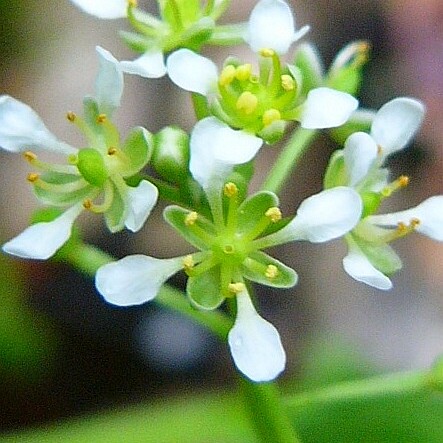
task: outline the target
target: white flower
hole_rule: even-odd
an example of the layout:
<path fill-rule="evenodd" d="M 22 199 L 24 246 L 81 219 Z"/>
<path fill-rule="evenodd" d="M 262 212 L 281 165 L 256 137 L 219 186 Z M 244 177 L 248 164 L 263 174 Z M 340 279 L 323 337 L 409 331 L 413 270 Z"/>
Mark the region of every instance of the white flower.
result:
<path fill-rule="evenodd" d="M 126 17 L 127 14 L 128 0 L 71 0 L 72 4 L 73 3 L 85 12 L 96 17 L 103 19 L 114 19 Z"/>
<path fill-rule="evenodd" d="M 273 49 L 279 54 L 285 54 L 288 50 L 291 44 L 303 37 L 309 30 L 309 26 L 305 26 L 298 31 L 295 31 L 294 17 L 288 5 L 283 0 L 260 0 L 254 8 L 251 13 L 248 23 L 247 33 L 245 39 L 248 43 L 253 51 L 258 52 L 262 49 Z"/>
<path fill-rule="evenodd" d="M 72 207 L 51 222 L 40 222 L 32 225 L 27 228 L 20 234 L 3 245 L 2 249 L 7 253 L 23 258 L 44 260 L 49 258 L 56 253 L 59 248 L 69 239 L 74 221 L 83 209 L 81 204 Z"/>
<path fill-rule="evenodd" d="M 234 130 L 214 117 L 208 117 L 198 122 L 195 126 L 191 134 L 190 147 L 191 151 L 190 156 L 190 170 L 193 176 L 206 191 L 210 188 L 220 189 L 225 179 L 232 170 L 235 165 L 246 163 L 252 159 L 260 148 L 263 142 L 261 139 L 244 131 Z"/>
<path fill-rule="evenodd" d="M 97 289 L 102 295 L 107 302 L 119 306 L 129 306 L 142 304 L 153 299 L 167 279 L 180 270 L 183 266 L 183 258 L 179 257 L 171 259 L 158 259 L 142 255 L 132 255 L 124 258 L 118 261 L 107 264 L 99 268 L 96 274 L 95 282 Z"/>
<path fill-rule="evenodd" d="M 362 202 L 360 196 L 352 189 L 348 187 L 338 187 L 323 191 L 304 200 L 298 209 L 295 218 L 287 225 L 280 230 L 274 233 L 256 240 L 255 244 L 259 244 L 262 247 L 272 246 L 289 242 L 305 240 L 314 243 L 322 243 L 342 236 L 354 228 L 360 219 L 362 211 Z"/>
<path fill-rule="evenodd" d="M 237 314 L 234 326 L 230 331 L 228 335 L 228 341 L 232 357 L 237 368 L 252 381 L 259 382 L 265 382 L 273 380 L 284 370 L 286 362 L 286 355 L 278 332 L 274 326 L 258 315 L 254 307 L 246 290 L 241 293 L 237 294 Z"/>

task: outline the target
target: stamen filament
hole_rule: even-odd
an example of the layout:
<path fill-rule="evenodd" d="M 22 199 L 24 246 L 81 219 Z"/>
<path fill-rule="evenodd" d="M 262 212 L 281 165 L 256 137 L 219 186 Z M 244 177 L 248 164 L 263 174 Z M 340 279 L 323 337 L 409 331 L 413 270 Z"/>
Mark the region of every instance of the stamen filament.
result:
<path fill-rule="evenodd" d="M 104 187 L 104 198 L 102 204 L 94 204 L 92 199 L 86 199 L 83 203 L 84 208 L 98 214 L 99 213 L 104 213 L 109 210 L 112 204 L 114 197 L 114 187 L 110 181 L 106 181 Z"/>

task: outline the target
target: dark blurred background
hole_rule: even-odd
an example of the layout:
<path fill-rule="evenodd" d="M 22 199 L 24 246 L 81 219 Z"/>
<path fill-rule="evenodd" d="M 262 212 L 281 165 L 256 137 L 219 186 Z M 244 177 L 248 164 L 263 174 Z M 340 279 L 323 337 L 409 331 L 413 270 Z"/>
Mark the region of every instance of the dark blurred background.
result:
<path fill-rule="evenodd" d="M 233 370 L 227 348 L 191 322 L 152 304 L 122 309 L 105 304 L 90 280 L 62 264 L 23 261 L 0 256 L 0 425 L 1 430 L 8 431 L 86 413 L 182 393 L 233 385 Z M 346 276 L 340 263 L 346 248 L 339 242 L 318 246 L 299 243 L 281 248 L 276 254 L 300 273 L 300 284 L 292 290 L 281 291 L 259 288 L 260 312 L 279 329 L 289 358 L 284 380 L 300 377 L 312 368 L 314 348 L 330 354 L 342 346 L 350 356 L 358 355 L 360 373 L 428 367 L 443 349 L 443 247 L 417 234 L 394 245 L 404 261 L 404 269 L 394 277 L 394 289 L 387 293 L 364 287 Z M 377 108 L 397 95 L 414 96 L 424 101 L 428 110 L 424 126 L 413 145 L 390 161 L 394 175 L 408 174 L 412 184 L 385 209 L 412 207 L 430 195 L 442 193 L 443 149 L 443 5 L 440 0 L 336 1 L 292 1 L 298 25 L 311 24 L 311 31 L 306 38 L 317 44 L 327 66 L 340 48 L 354 39 L 368 39 L 372 44 L 372 58 L 366 70 L 360 101 L 365 107 Z M 64 121 L 67 110 L 80 111 L 83 96 L 92 92 L 97 66 L 95 44 L 103 45 L 119 58 L 133 57 L 118 39 L 117 30 L 126 28 L 124 21 L 100 21 L 84 15 L 67 1 L 15 1 L 12 9 L 10 2 L 0 2 L 0 92 L 20 99 L 34 108 L 54 133 L 71 144 L 81 146 L 77 133 Z M 188 96 L 172 85 L 167 78 L 148 81 L 126 75 L 124 99 L 116 120 L 123 135 L 133 126 L 142 125 L 154 132 L 173 122 L 189 130 L 194 122 Z M 186 251 L 186 246 L 162 223 L 160 206 L 143 230 L 137 235 L 107 233 L 100 218 L 83 215 L 80 222 L 85 238 L 119 258 L 134 252 L 166 258 Z M 2 182 L 0 238 L 2 243 L 23 230 L 37 204 L 26 184 L 27 165 L 19 156 L 0 152 L 0 174 Z M 281 196 L 284 214 L 291 214 L 304 197 L 320 190 L 323 171 L 334 145 L 324 137 L 311 150 Z M 245 20 L 254 1 L 234 1 L 225 20 Z M 265 173 L 278 148 L 263 149 L 256 174 Z M 228 52 L 207 51 L 221 62 Z M 251 58 L 246 47 L 234 49 L 235 53 Z M 154 12 L 153 1 L 139 4 Z M 182 287 L 184 280 L 178 276 L 172 283 Z"/>

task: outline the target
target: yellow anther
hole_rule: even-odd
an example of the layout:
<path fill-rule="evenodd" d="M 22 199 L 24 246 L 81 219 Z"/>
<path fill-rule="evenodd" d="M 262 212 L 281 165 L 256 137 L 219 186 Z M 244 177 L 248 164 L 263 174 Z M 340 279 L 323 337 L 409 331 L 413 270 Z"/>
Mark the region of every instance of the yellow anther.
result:
<path fill-rule="evenodd" d="M 93 207 L 93 203 L 91 199 L 85 199 L 83 202 L 83 207 L 88 210 L 89 210 Z"/>
<path fill-rule="evenodd" d="M 188 213 L 185 218 L 185 224 L 186 226 L 190 226 L 194 225 L 198 218 L 198 213 L 194 211 L 189 213 Z"/>
<path fill-rule="evenodd" d="M 37 155 L 34 153 L 30 151 L 26 151 L 23 155 L 24 158 L 29 162 L 35 161 L 37 159 Z"/>
<path fill-rule="evenodd" d="M 107 154 L 111 156 L 116 154 L 118 150 L 116 149 L 118 148 L 113 147 L 109 147 L 108 152 L 107 150 Z"/>
<path fill-rule="evenodd" d="M 414 229 L 422 222 L 417 218 L 412 218 L 410 222 L 410 225 L 412 229 Z"/>
<path fill-rule="evenodd" d="M 275 223 L 281 220 L 282 216 L 280 209 L 277 207 L 271 207 L 266 211 L 265 216 L 269 218 L 273 223 Z"/>
<path fill-rule="evenodd" d="M 398 222 L 397 227 L 398 232 L 401 234 L 406 233 L 408 226 L 403 222 Z"/>
<path fill-rule="evenodd" d="M 281 120 L 281 116 L 280 112 L 276 109 L 271 108 L 265 111 L 262 118 L 263 124 L 266 127 L 276 121 Z"/>
<path fill-rule="evenodd" d="M 76 115 L 74 112 L 71 111 L 67 113 L 66 117 L 68 121 L 73 122 L 74 122 L 77 116 Z"/>
<path fill-rule="evenodd" d="M 223 69 L 219 77 L 219 85 L 222 86 L 226 86 L 230 84 L 234 79 L 236 74 L 236 68 L 232 65 L 228 65 L 223 68 Z"/>
<path fill-rule="evenodd" d="M 278 268 L 274 265 L 270 264 L 271 265 L 268 265 L 265 271 L 265 277 L 271 280 L 275 279 L 279 274 L 279 272 Z"/>
<path fill-rule="evenodd" d="M 399 187 L 404 187 L 408 186 L 410 180 L 408 176 L 401 175 L 397 180 Z"/>
<path fill-rule="evenodd" d="M 128 0 L 127 2 L 129 7 L 133 7 L 133 8 L 137 7 L 138 3 L 137 5 L 137 0 Z"/>
<path fill-rule="evenodd" d="M 238 294 L 244 291 L 245 291 L 245 286 L 243 283 L 240 282 L 236 283 L 230 283 L 228 286 L 228 291 L 234 294 Z"/>
<path fill-rule="evenodd" d="M 27 180 L 31 183 L 32 183 L 36 182 L 39 178 L 40 177 L 39 174 L 35 173 L 29 173 L 27 176 Z"/>
<path fill-rule="evenodd" d="M 240 81 L 244 81 L 248 80 L 251 76 L 252 70 L 252 65 L 250 64 L 244 64 L 237 67 L 235 73 L 235 78 L 239 80 Z"/>
<path fill-rule="evenodd" d="M 258 104 L 258 100 L 256 96 L 250 92 L 246 91 L 241 94 L 237 100 L 236 107 L 237 109 L 242 111 L 247 115 L 249 115 L 253 113 L 256 109 Z"/>
<path fill-rule="evenodd" d="M 238 195 L 238 188 L 235 183 L 231 182 L 229 182 L 224 185 L 224 195 L 229 198 L 230 198 L 234 197 Z"/>
<path fill-rule="evenodd" d="M 391 183 L 387 185 L 383 190 L 382 188 L 381 194 L 385 197 L 389 197 L 393 194 L 392 193 L 402 188 L 406 187 L 409 183 L 410 180 L 409 177 L 403 175 Z"/>
<path fill-rule="evenodd" d="M 260 50 L 259 53 L 262 57 L 273 57 L 275 55 L 275 51 L 269 48 L 264 48 Z"/>
<path fill-rule="evenodd" d="M 287 74 L 283 74 L 281 77 L 281 84 L 282 88 L 286 91 L 292 91 L 295 89 L 296 85 L 295 81 L 292 76 L 291 76 Z"/>
<path fill-rule="evenodd" d="M 78 156 L 75 154 L 69 154 L 67 158 L 67 162 L 72 165 L 76 165 L 78 162 Z"/>
<path fill-rule="evenodd" d="M 97 123 L 102 124 L 100 123 L 104 123 L 107 119 L 107 118 L 106 114 L 102 114 L 104 113 L 100 114 L 99 114 L 97 118 Z"/>
<path fill-rule="evenodd" d="M 183 258 L 183 265 L 184 269 L 186 272 L 191 270 L 194 267 L 195 263 L 192 255 L 188 255 Z"/>
<path fill-rule="evenodd" d="M 377 155 L 380 156 L 382 155 L 383 151 L 383 150 L 382 146 L 378 145 L 377 146 Z"/>

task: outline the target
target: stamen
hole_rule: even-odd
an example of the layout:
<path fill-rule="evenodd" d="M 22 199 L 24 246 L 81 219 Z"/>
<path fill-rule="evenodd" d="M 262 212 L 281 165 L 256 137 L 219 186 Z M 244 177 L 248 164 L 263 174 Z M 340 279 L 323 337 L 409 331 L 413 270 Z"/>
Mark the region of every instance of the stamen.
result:
<path fill-rule="evenodd" d="M 196 222 L 198 218 L 198 213 L 194 211 L 189 213 L 188 213 L 185 218 L 185 225 L 188 226 L 193 226 Z"/>
<path fill-rule="evenodd" d="M 248 91 L 246 91 L 241 94 L 236 103 L 236 106 L 237 110 L 242 111 L 247 115 L 249 115 L 253 113 L 256 109 L 258 104 L 258 99 L 255 95 Z"/>
<path fill-rule="evenodd" d="M 245 286 L 243 283 L 239 282 L 237 283 L 230 283 L 228 286 L 229 293 L 230 292 L 234 294 L 238 294 L 245 291 Z"/>
<path fill-rule="evenodd" d="M 281 220 L 282 216 L 282 214 L 279 208 L 277 207 L 271 207 L 266 211 L 265 216 L 269 218 L 273 223 L 275 223 Z"/>
<path fill-rule="evenodd" d="M 184 270 L 187 274 L 188 273 L 192 270 L 195 265 L 195 263 L 192 255 L 190 254 L 183 258 L 183 264 Z"/>
<path fill-rule="evenodd" d="M 259 53 L 262 57 L 269 57 L 269 58 L 274 56 L 275 55 L 275 51 L 272 49 L 268 48 L 264 48 L 260 50 Z"/>
<path fill-rule="evenodd" d="M 34 153 L 30 151 L 26 151 L 23 155 L 24 159 L 31 163 L 37 159 L 37 155 Z"/>
<path fill-rule="evenodd" d="M 408 185 L 410 181 L 409 177 L 403 175 L 385 187 L 381 192 L 382 196 L 386 198 L 391 196 L 393 192 L 394 192 L 407 186 L 409 186 Z"/>
<path fill-rule="evenodd" d="M 251 76 L 252 70 L 252 65 L 250 64 L 244 64 L 237 67 L 235 73 L 235 78 L 239 80 L 240 81 L 244 81 L 248 80 Z"/>
<path fill-rule="evenodd" d="M 101 124 L 105 122 L 107 119 L 107 115 L 103 113 L 101 114 L 99 114 L 97 118 L 97 123 Z"/>
<path fill-rule="evenodd" d="M 276 121 L 281 120 L 281 113 L 276 109 L 267 109 L 263 114 L 262 120 L 265 127 L 269 126 L 271 124 Z"/>
<path fill-rule="evenodd" d="M 223 68 L 223 69 L 219 77 L 219 85 L 223 87 L 228 85 L 231 84 L 234 79 L 236 75 L 236 68 L 232 65 L 228 65 Z"/>
<path fill-rule="evenodd" d="M 27 179 L 30 183 L 34 183 L 39 179 L 40 175 L 37 173 L 30 173 L 27 175 Z"/>
<path fill-rule="evenodd" d="M 271 265 L 268 265 L 265 271 L 265 275 L 269 280 L 273 280 L 274 279 L 279 275 L 279 271 L 277 267 L 275 265 L 269 264 Z"/>
<path fill-rule="evenodd" d="M 128 7 L 132 8 L 136 8 L 137 6 L 137 0 L 128 0 L 127 3 L 128 3 Z"/>
<path fill-rule="evenodd" d="M 292 76 L 291 76 L 287 74 L 283 74 L 281 77 L 281 84 L 282 88 L 286 91 L 292 91 L 295 89 L 296 85 L 295 81 Z"/>
<path fill-rule="evenodd" d="M 91 210 L 93 206 L 93 203 L 91 199 L 85 199 L 83 202 L 83 207 L 87 210 Z"/>
<path fill-rule="evenodd" d="M 71 111 L 66 114 L 66 116 L 67 120 L 71 122 L 71 123 L 75 121 L 77 117 L 75 113 Z"/>
<path fill-rule="evenodd" d="M 238 189 L 235 183 L 231 182 L 229 182 L 225 184 L 224 189 L 224 195 L 229 198 L 230 198 L 234 197 L 238 195 Z"/>
<path fill-rule="evenodd" d="M 116 154 L 118 152 L 117 148 L 113 147 L 109 147 L 108 152 L 107 150 L 107 154 L 111 156 Z"/>

